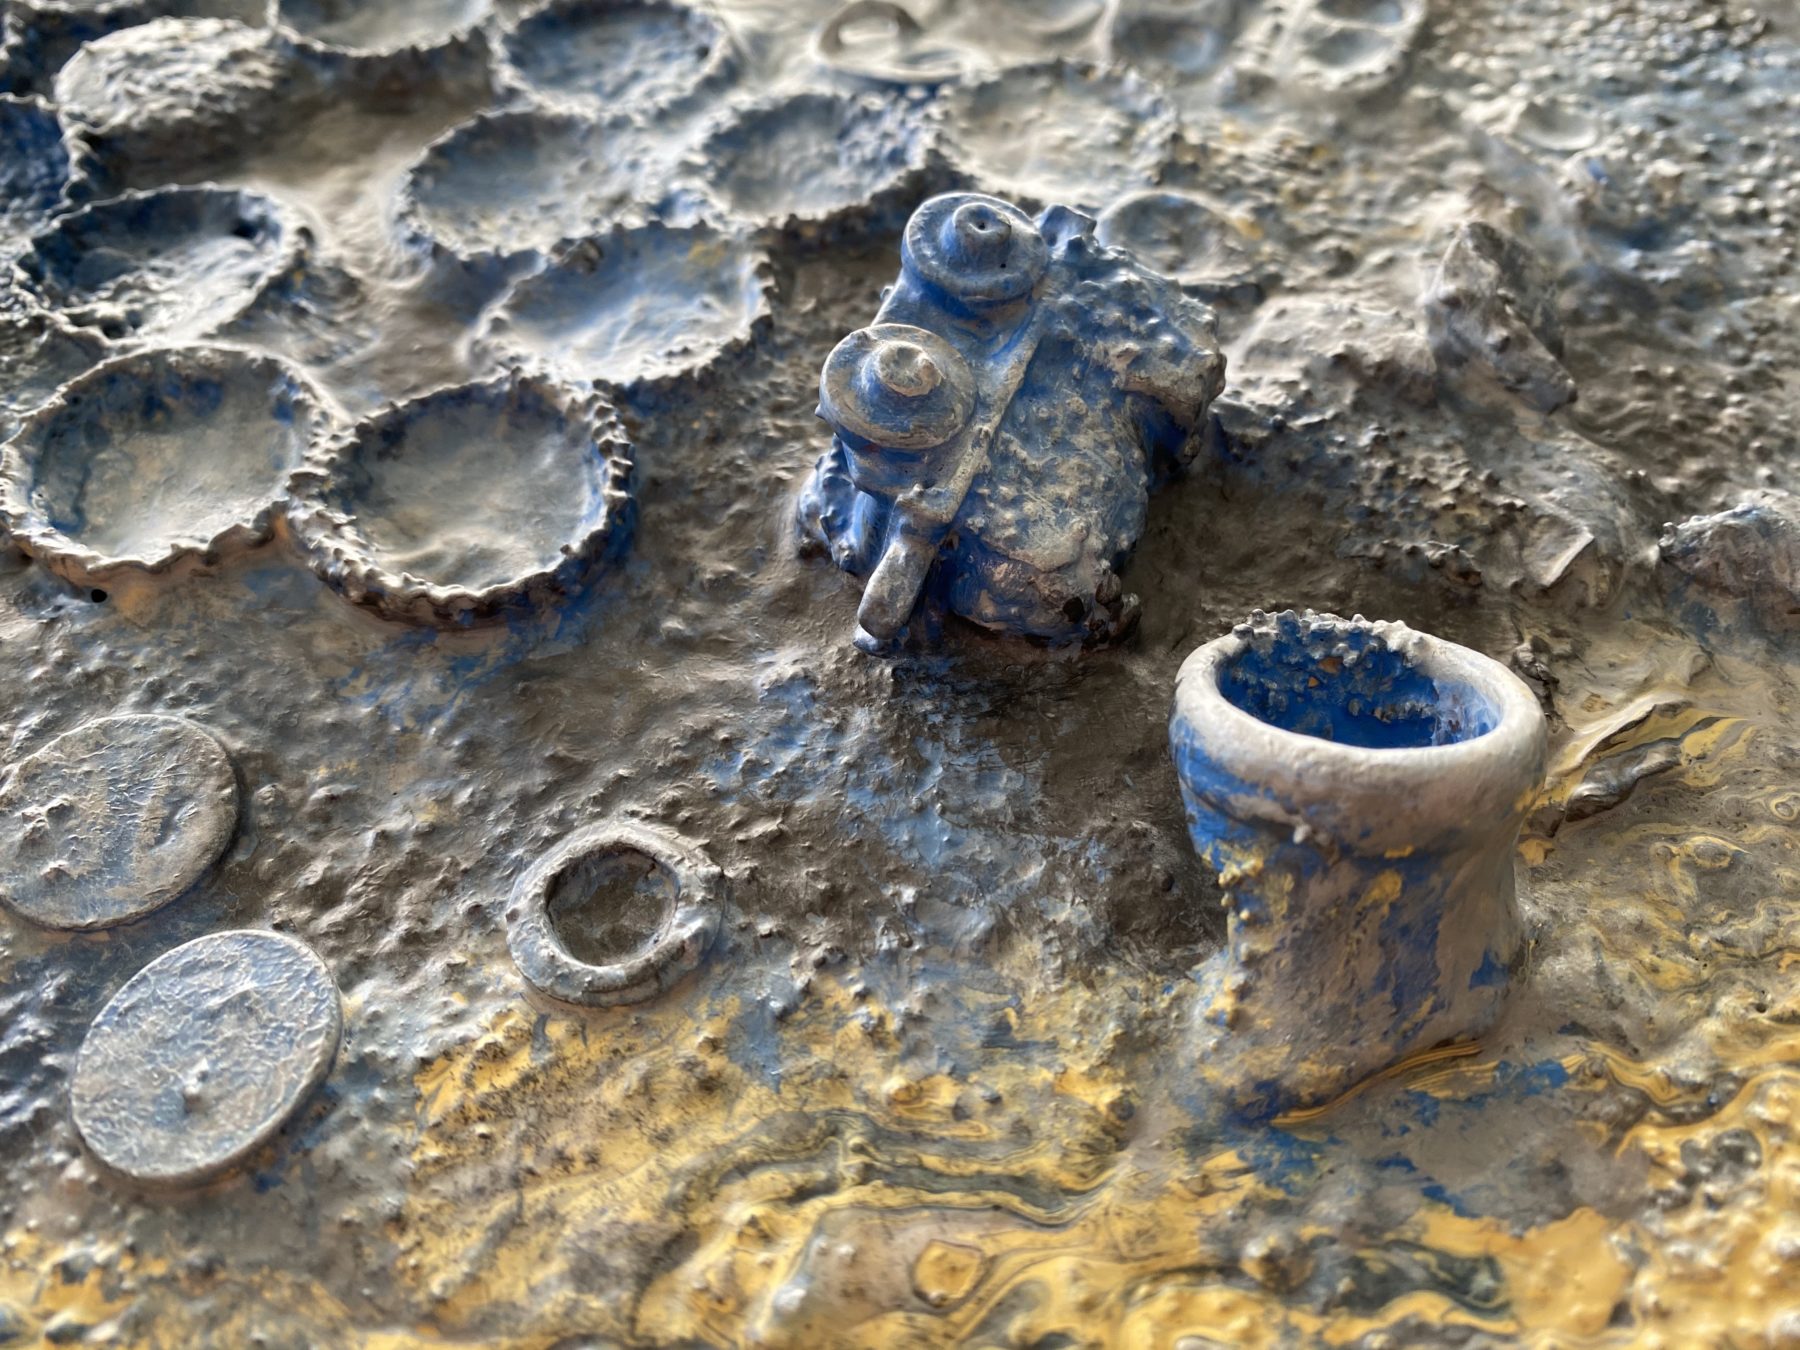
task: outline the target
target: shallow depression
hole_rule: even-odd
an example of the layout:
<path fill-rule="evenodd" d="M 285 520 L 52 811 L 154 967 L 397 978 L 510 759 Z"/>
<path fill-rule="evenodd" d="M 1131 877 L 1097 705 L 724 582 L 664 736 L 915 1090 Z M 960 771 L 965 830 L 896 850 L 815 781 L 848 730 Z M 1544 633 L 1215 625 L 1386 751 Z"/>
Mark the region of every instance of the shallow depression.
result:
<path fill-rule="evenodd" d="M 905 109 L 872 100 L 807 93 L 780 103 L 754 108 L 713 135 L 702 152 L 710 187 L 728 209 L 746 220 L 820 219 L 867 202 L 896 183 L 924 157 L 919 126 Z"/>
<path fill-rule="evenodd" d="M 734 341 L 747 336 L 764 309 L 765 258 L 760 249 L 706 228 L 676 229 L 655 225 L 577 245 L 517 286 L 492 318 L 486 340 L 496 355 L 544 368 L 570 381 L 603 380 L 623 384 L 671 376 L 699 368 Z"/>
<path fill-rule="evenodd" d="M 606 467 L 586 428 L 531 385 L 494 385 L 443 391 L 401 408 L 365 428 L 351 449 L 349 462 L 331 490 L 332 505 L 352 516 L 377 563 L 387 571 L 412 575 L 433 585 L 482 591 L 557 566 L 564 554 L 603 518 Z"/>
<path fill-rule="evenodd" d="M 391 51 L 419 45 L 433 45 L 443 38 L 479 23 L 492 10 L 490 0 L 280 0 L 277 19 L 295 32 L 318 43 L 354 51 Z"/>
<path fill-rule="evenodd" d="M 1397 749 L 1455 744 L 1487 734 L 1499 721 L 1499 709 L 1468 685 L 1434 679 L 1372 628 L 1352 626 L 1311 628 L 1284 620 L 1273 633 L 1254 633 L 1247 647 L 1221 670 L 1220 690 L 1227 700 L 1247 714 L 1285 731 L 1364 748 Z"/>
<path fill-rule="evenodd" d="M 680 889 L 671 874 L 654 859 L 634 849 L 623 847 L 577 861 L 550 884 L 546 905 L 555 934 L 573 958 L 597 966 L 629 960 L 650 944 L 664 928 Z"/>
<path fill-rule="evenodd" d="M 620 122 L 598 125 L 581 118 L 527 110 L 481 116 L 459 127 L 427 149 L 409 177 L 405 210 L 418 232 L 459 254 L 515 253 L 589 235 L 640 209 L 667 190 L 666 150 L 646 134 Z"/>
<path fill-rule="evenodd" d="M 702 12 L 662 0 L 576 0 L 548 5 L 527 17 L 506 39 L 506 53 L 513 66 L 530 85 L 542 91 L 581 98 L 610 111 L 650 111 L 691 92 L 725 54 L 725 36 L 718 24 Z"/>
<path fill-rule="evenodd" d="M 10 468 L 18 494 L 28 503 L 26 526 L 45 526 L 92 553 L 156 565 L 187 549 L 205 548 L 234 528 L 258 532 L 288 473 L 304 459 L 314 425 L 312 397 L 292 371 L 273 359 L 224 348 L 172 348 L 117 358 L 80 378 L 19 432 L 17 458 Z"/>
<path fill-rule="evenodd" d="M 20 265 L 29 283 L 73 323 L 98 330 L 103 336 L 185 340 L 205 336 L 243 312 L 293 253 L 297 241 L 274 201 L 256 194 L 212 187 L 185 187 L 126 195 L 91 205 L 57 221 L 38 235 Z"/>
<path fill-rule="evenodd" d="M 1152 184 L 1174 124 L 1159 95 L 1132 76 L 1058 65 L 1014 70 L 984 84 L 963 88 L 946 97 L 946 149 L 984 191 L 1086 207 L 1101 207 L 1122 192 Z"/>

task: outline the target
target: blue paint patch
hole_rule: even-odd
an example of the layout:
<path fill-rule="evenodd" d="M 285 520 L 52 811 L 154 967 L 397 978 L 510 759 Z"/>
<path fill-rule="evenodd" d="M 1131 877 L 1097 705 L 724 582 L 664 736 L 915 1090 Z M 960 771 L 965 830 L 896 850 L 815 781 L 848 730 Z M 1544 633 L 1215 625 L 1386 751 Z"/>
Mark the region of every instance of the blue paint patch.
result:
<path fill-rule="evenodd" d="M 1420 1187 L 1420 1193 L 1426 1198 L 1447 1207 L 1460 1218 L 1471 1219 L 1480 1217 L 1479 1213 L 1460 1198 L 1440 1184 L 1433 1182 Z"/>
<path fill-rule="evenodd" d="M 1491 949 L 1485 952 L 1481 964 L 1472 975 L 1469 982 L 1469 989 L 1502 986 L 1507 983 L 1509 976 L 1508 965 Z"/>

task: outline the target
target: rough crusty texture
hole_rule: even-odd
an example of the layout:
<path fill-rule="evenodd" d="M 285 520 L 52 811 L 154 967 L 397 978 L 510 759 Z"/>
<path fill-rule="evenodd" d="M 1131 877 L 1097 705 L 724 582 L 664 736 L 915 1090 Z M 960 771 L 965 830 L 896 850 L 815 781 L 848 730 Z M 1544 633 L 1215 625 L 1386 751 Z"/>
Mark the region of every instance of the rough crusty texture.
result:
<path fill-rule="evenodd" d="M 357 1346 L 373 1335 L 527 1345 L 1343 1344 L 1778 1344 L 1800 1333 L 1794 1308 L 1797 733 L 1789 536 L 1766 498 L 1753 525 L 1680 525 L 1793 483 L 1794 260 L 1800 236 L 1800 28 L 1790 7 L 1667 0 L 1271 0 L 1183 7 L 1085 0 L 908 6 L 934 24 L 836 74 L 815 40 L 835 6 L 804 0 L 731 0 L 720 13 L 740 52 L 720 84 L 572 143 L 593 165 L 517 156 L 518 186 L 449 217 L 457 232 L 535 227 L 586 180 L 607 211 L 761 229 L 776 272 L 772 323 L 700 374 L 623 402 L 638 469 L 635 545 L 583 596 L 468 635 L 386 623 L 321 584 L 282 534 L 249 557 L 87 591 L 16 555 L 0 566 L 0 749 L 12 764 L 93 718 L 129 711 L 190 716 L 228 747 L 246 800 L 216 879 L 136 924 L 70 939 L 0 915 L 0 1329 L 69 1343 Z M 1532 955 L 1509 1019 L 1476 1050 L 1413 1065 L 1323 1114 L 1220 1135 L 1178 1066 L 1196 967 L 1220 942 L 1219 894 L 1188 842 L 1165 737 L 1173 676 L 1187 653 L 1260 605 L 1394 618 L 1510 662 L 1551 720 L 1550 784 L 1521 837 L 1520 897 Z M 1229 378 L 1196 466 L 1157 497 L 1124 584 L 1144 605 L 1131 642 L 1081 656 L 991 640 L 955 624 L 886 662 L 847 645 L 857 590 L 830 562 L 794 557 L 791 499 L 824 443 L 812 404 L 824 356 L 877 306 L 907 213 L 931 190 L 967 185 L 1029 198 L 1073 183 L 1194 194 L 1167 207 L 1211 262 L 1194 279 L 1218 314 Z M 136 123 L 102 101 L 72 197 L 205 178 L 275 196 L 315 234 L 312 263 L 217 335 L 297 362 L 348 418 L 492 371 L 468 361 L 483 311 L 535 257 L 505 236 L 467 253 L 407 230 L 408 171 L 438 136 L 530 89 L 487 40 L 365 59 L 274 41 L 214 75 L 198 58 L 240 50 L 241 34 L 208 27 Z M 237 926 L 290 931 L 318 949 L 346 997 L 346 1044 L 331 1077 L 245 1169 L 177 1202 L 128 1195 L 84 1151 L 68 1118 L 69 1075 L 90 1020 L 133 973 L 186 939 Z M 707 963 L 657 1001 L 584 1019 L 532 1006 L 507 956 L 503 909 L 516 876 L 578 828 L 618 812 L 680 831 L 730 874 L 732 905 Z M 855 154 L 833 158 L 826 117 L 789 116 L 759 184 L 697 169 L 718 120 L 810 88 L 858 100 Z M 0 287 L 0 423 L 105 354 Z M 5 43 L 11 88 L 52 94 L 64 45 L 26 40 L 50 0 L 12 0 Z M 967 83 L 1060 57 L 1077 73 L 986 82 L 981 96 L 871 83 L 869 68 L 950 69 Z M 1110 216 L 1109 242 L 1152 249 L 1162 218 L 1139 208 Z M 1146 108 L 1167 139 L 1115 139 Z M 960 107 L 980 124 L 934 142 Z"/>

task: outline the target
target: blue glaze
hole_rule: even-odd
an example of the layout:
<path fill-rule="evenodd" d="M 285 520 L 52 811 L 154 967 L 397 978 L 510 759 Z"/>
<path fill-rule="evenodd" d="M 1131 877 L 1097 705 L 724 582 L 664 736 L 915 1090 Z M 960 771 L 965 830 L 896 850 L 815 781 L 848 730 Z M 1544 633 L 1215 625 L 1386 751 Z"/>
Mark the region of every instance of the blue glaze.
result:
<path fill-rule="evenodd" d="M 1476 654 L 1396 626 L 1289 613 L 1256 618 L 1194 654 L 1179 679 L 1170 741 L 1195 846 L 1218 871 L 1230 912 L 1227 949 L 1200 970 L 1199 1073 L 1222 1089 L 1229 1113 L 1255 1120 L 1326 1101 L 1383 1067 L 1443 1042 L 1482 1034 L 1497 1018 L 1521 966 L 1522 932 L 1514 905 L 1513 844 L 1544 763 L 1543 717 L 1529 691 L 1502 667 Z"/>
<path fill-rule="evenodd" d="M 1033 220 L 1007 202 L 977 194 L 949 194 L 924 203 L 906 227 L 901 276 L 887 293 L 873 325 L 840 342 L 822 373 L 820 413 L 837 434 L 801 494 L 801 529 L 845 570 L 866 580 L 858 642 L 874 649 L 899 637 L 921 597 L 994 631 L 1055 641 L 1104 640 L 1130 630 L 1137 613 L 1135 597 L 1123 596 L 1116 576 L 1144 528 L 1149 494 L 1196 451 L 1205 411 L 1224 381 L 1211 312 L 1122 252 L 1095 244 L 1092 219 L 1065 207 L 1051 207 Z"/>
<path fill-rule="evenodd" d="M 1346 744 L 1375 748 L 1403 748 L 1450 744 L 1487 733 L 1495 720 L 1495 711 L 1470 689 L 1435 682 L 1364 630 L 1329 634 L 1302 628 L 1297 616 L 1285 615 L 1272 648 L 1247 650 L 1230 668 L 1221 687 L 1226 698 L 1250 715 L 1284 730 Z M 1341 643 L 1348 655 L 1333 678 L 1321 681 L 1315 675 L 1316 664 Z"/>
<path fill-rule="evenodd" d="M 71 170 L 71 160 L 57 116 L 49 106 L 34 100 L 0 96 L 0 251 L 9 251 L 17 236 L 37 227 L 54 213 L 62 201 Z"/>

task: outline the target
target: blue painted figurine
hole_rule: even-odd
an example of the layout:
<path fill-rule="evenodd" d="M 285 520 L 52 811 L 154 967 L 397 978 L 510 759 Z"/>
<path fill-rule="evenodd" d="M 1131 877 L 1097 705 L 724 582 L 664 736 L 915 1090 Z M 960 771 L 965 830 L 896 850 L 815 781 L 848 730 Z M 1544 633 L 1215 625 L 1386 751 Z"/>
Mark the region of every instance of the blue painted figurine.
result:
<path fill-rule="evenodd" d="M 940 607 L 994 631 L 1056 642 L 1110 640 L 1131 630 L 1138 601 L 1122 591 L 1118 572 L 1144 529 L 1149 492 L 1196 452 L 1208 406 L 1224 383 L 1212 312 L 1122 251 L 1095 243 L 1092 218 L 1056 205 L 1032 220 L 1011 203 L 962 192 L 935 197 L 917 208 L 904 233 L 900 280 L 886 292 L 874 325 L 844 337 L 824 364 L 819 412 L 836 433 L 805 488 L 800 505 L 801 530 L 865 585 L 858 615 L 857 645 L 879 651 L 896 642 L 926 590 Z"/>

